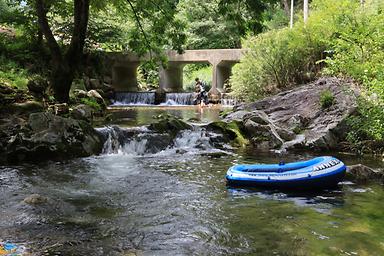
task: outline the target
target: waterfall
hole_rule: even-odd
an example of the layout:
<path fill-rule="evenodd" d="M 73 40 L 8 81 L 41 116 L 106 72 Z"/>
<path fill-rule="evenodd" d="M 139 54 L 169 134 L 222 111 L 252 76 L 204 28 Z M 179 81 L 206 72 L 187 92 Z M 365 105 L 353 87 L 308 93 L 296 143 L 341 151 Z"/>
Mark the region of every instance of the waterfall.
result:
<path fill-rule="evenodd" d="M 113 105 L 113 106 L 126 105 L 154 105 L 155 103 L 155 93 L 153 92 L 116 92 L 115 95 L 115 99 Z"/>
<path fill-rule="evenodd" d="M 166 102 L 161 105 L 193 105 L 194 95 L 194 93 L 166 93 Z"/>
<path fill-rule="evenodd" d="M 227 93 L 222 93 L 221 96 L 221 104 L 224 106 L 234 106 L 240 103 L 240 101 L 234 97 Z"/>
<path fill-rule="evenodd" d="M 192 154 L 200 154 L 216 152 L 224 152 L 217 148 L 224 148 L 222 143 L 218 142 L 220 135 L 199 127 L 195 127 L 191 130 L 180 131 L 178 135 L 174 137 L 169 134 L 165 133 L 162 134 L 151 131 L 144 127 L 132 128 L 121 128 L 117 126 L 112 126 L 97 129 L 104 141 L 104 144 L 102 152 L 104 154 L 119 154 L 137 156 L 161 154 L 159 155 Z"/>

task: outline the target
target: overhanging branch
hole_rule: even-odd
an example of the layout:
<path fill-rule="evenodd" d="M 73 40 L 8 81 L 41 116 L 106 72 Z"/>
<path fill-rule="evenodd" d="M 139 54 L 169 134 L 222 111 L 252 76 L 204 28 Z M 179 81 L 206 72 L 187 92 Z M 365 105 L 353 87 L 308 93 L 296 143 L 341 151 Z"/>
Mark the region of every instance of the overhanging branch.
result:
<path fill-rule="evenodd" d="M 152 59 L 152 53 L 151 46 L 146 34 L 140 21 L 140 19 L 137 12 L 132 3 L 130 0 L 127 0 L 127 1 L 131 8 L 135 17 L 136 22 L 143 35 L 143 36 L 148 48 L 150 56 L 150 59 Z"/>

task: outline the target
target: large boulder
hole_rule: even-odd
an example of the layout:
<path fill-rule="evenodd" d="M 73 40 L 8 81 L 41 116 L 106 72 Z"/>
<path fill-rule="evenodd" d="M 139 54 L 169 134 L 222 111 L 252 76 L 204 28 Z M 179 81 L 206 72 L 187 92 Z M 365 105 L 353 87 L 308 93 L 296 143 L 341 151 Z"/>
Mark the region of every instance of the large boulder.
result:
<path fill-rule="evenodd" d="M 354 181 L 354 182 L 361 183 L 365 183 L 373 181 L 376 182 L 380 182 L 384 181 L 384 174 L 383 170 L 375 169 L 369 167 L 361 164 L 355 164 L 357 165 L 348 166 L 347 171 L 347 178 Z"/>
<path fill-rule="evenodd" d="M 212 135 L 210 135 L 211 141 L 214 144 L 219 144 L 231 142 L 233 144 L 237 146 L 244 146 L 248 144 L 249 142 L 245 137 L 244 132 L 245 134 L 245 129 L 243 124 L 239 121 L 233 120 L 229 122 L 219 121 L 212 122 L 205 126 L 206 130 L 215 133 Z M 221 136 L 217 136 L 217 134 L 223 135 Z"/>
<path fill-rule="evenodd" d="M 250 119 L 249 119 L 245 121 L 244 126 L 247 133 L 251 139 L 252 144 L 257 148 L 262 150 L 275 149 L 279 148 L 283 145 L 283 140 L 272 125 L 266 124 L 262 124 L 255 122 Z"/>
<path fill-rule="evenodd" d="M 72 118 L 79 120 L 83 120 L 88 122 L 92 121 L 94 112 L 93 108 L 87 105 L 83 104 L 80 104 L 73 107 L 71 113 L 70 113 Z"/>
<path fill-rule="evenodd" d="M 357 103 L 358 89 L 353 82 L 336 78 L 322 78 L 315 82 L 292 89 L 250 104 L 243 104 L 235 107 L 233 113 L 227 115 L 224 120 L 228 122 L 232 120 L 241 120 L 246 128 L 250 139 L 258 142 L 263 141 L 268 141 L 268 143 L 263 143 L 263 147 L 270 148 L 298 149 L 303 148 L 317 150 L 336 150 L 340 148 L 340 144 L 345 138 L 348 131 L 347 118 L 355 113 Z M 334 97 L 334 103 L 328 109 L 322 109 L 320 101 L 320 96 L 323 91 L 330 91 Z"/>
<path fill-rule="evenodd" d="M 97 132 L 86 122 L 79 120 L 57 116 L 51 113 L 39 112 L 30 115 L 27 123 L 15 132 L 6 134 L 8 137 L 4 152 L 5 160 L 11 162 L 27 161 L 58 160 L 76 157 L 84 157 L 100 153 L 102 148 L 102 142 Z"/>
<path fill-rule="evenodd" d="M 165 114 L 160 114 L 162 115 L 157 116 L 157 121 L 151 124 L 150 124 L 148 128 L 153 131 L 160 133 L 167 133 L 173 135 L 171 136 L 176 136 L 179 131 L 183 130 L 192 129 L 192 126 L 174 116 Z"/>
<path fill-rule="evenodd" d="M 44 109 L 44 107 L 42 103 L 41 102 L 29 100 L 30 101 L 27 101 L 19 103 L 15 103 L 11 104 L 6 107 L 8 109 L 8 113 L 10 113 L 18 115 L 34 113 L 43 111 Z"/>
<path fill-rule="evenodd" d="M 45 92 L 48 87 L 48 82 L 44 78 L 38 77 L 36 77 L 28 81 L 27 86 L 30 92 L 34 94 L 40 95 L 45 93 Z"/>

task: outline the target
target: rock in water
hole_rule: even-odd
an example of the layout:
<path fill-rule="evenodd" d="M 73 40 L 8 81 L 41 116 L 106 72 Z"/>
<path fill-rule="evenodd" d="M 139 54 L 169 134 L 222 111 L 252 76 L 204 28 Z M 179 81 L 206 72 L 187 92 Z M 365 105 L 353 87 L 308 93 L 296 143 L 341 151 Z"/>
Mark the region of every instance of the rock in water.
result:
<path fill-rule="evenodd" d="M 23 202 L 27 204 L 33 205 L 37 205 L 46 203 L 48 200 L 47 198 L 38 194 L 33 194 L 29 196 L 24 199 Z"/>
<path fill-rule="evenodd" d="M 167 133 L 173 135 L 171 136 L 176 136 L 176 135 L 179 131 L 188 129 L 192 129 L 192 126 L 183 121 L 176 117 L 171 115 L 162 114 L 157 117 L 158 121 L 149 125 L 148 129 L 155 131 L 159 133 Z"/>
<path fill-rule="evenodd" d="M 373 181 L 380 182 L 384 180 L 384 172 L 382 171 L 373 169 L 367 166 L 361 164 L 357 164 L 357 165 L 348 166 L 347 171 L 347 178 L 359 183 L 365 183 L 371 181 Z"/>
<path fill-rule="evenodd" d="M 67 159 L 75 157 L 84 157 L 100 153 L 102 149 L 102 141 L 98 134 L 91 125 L 86 122 L 79 120 L 57 116 L 51 113 L 40 112 L 31 114 L 26 125 L 12 134 L 7 134 L 8 140 L 5 146 L 5 150 L 6 160 L 10 162 L 27 161 L 56 160 Z"/>

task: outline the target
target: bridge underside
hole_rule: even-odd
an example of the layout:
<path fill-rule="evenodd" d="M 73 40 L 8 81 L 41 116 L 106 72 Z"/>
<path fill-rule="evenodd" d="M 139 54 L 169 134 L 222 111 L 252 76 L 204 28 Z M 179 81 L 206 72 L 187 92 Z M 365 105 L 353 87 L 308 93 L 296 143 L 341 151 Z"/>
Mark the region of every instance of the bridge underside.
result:
<path fill-rule="evenodd" d="M 245 51 L 238 49 L 215 49 L 213 50 L 188 50 L 181 54 L 171 51 L 167 53 L 169 60 L 166 67 L 161 67 L 159 71 L 160 81 L 160 88 L 167 92 L 179 92 L 183 91 L 183 69 L 186 64 L 197 63 L 209 63 L 213 66 L 212 79 L 212 87 L 210 91 L 211 97 L 219 96 L 223 91 L 225 82 L 230 78 L 232 66 L 239 61 Z M 138 91 L 137 80 L 137 69 L 142 61 L 144 61 L 149 57 L 144 57 L 140 58 L 133 54 L 129 53 L 126 54 L 118 53 L 109 54 L 108 65 L 111 66 L 112 83 L 116 91 Z"/>

